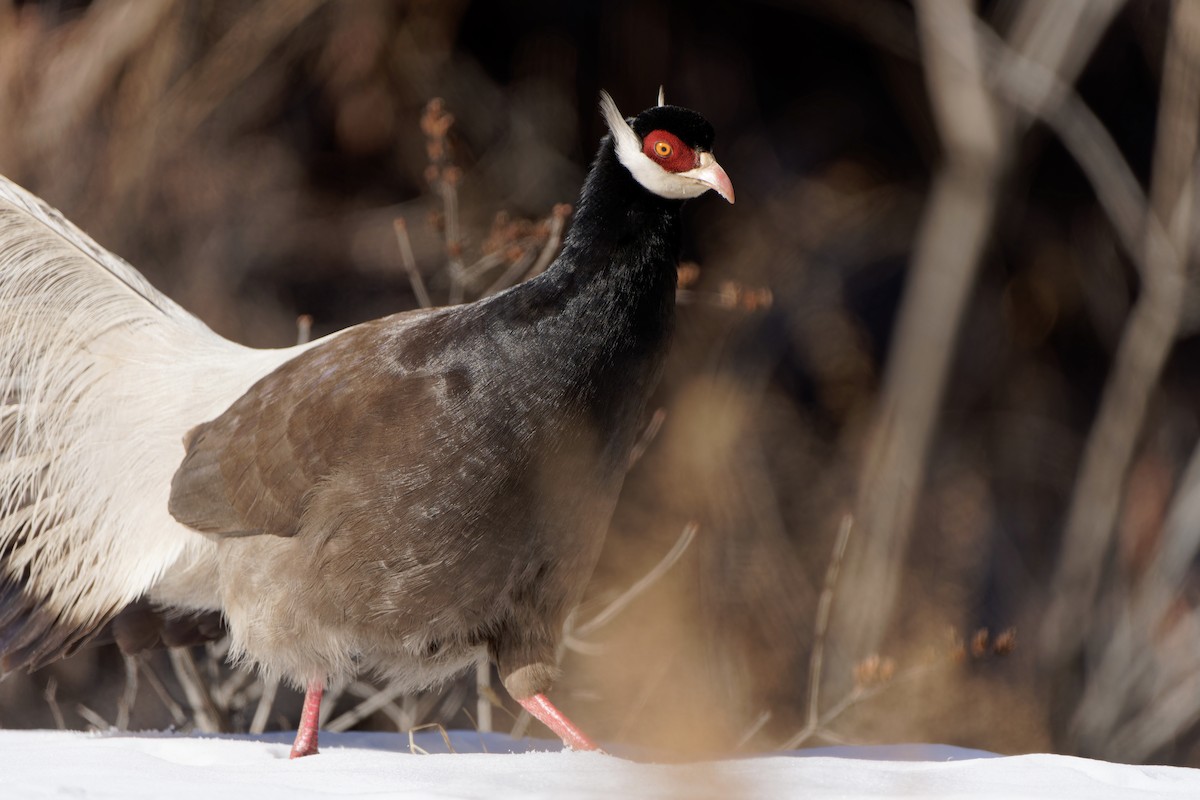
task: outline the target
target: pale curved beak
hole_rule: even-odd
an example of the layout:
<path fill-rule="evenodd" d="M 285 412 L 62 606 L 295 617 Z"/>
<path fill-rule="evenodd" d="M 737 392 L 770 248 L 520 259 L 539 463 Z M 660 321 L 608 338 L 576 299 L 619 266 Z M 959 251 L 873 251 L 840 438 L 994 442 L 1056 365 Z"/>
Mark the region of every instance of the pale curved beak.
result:
<path fill-rule="evenodd" d="M 700 155 L 700 166 L 680 174 L 704 184 L 715 191 L 731 204 L 735 202 L 734 191 L 731 180 L 712 154 L 703 151 Z"/>

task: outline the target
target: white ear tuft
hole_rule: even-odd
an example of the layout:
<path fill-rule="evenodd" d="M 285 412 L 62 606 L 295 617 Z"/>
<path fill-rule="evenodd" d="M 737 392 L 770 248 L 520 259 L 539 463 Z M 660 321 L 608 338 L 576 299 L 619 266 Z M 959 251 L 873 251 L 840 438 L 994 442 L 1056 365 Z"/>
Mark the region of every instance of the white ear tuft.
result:
<path fill-rule="evenodd" d="M 639 160 L 644 160 L 641 151 L 641 140 L 621 114 L 612 98 L 606 91 L 602 91 L 600 106 L 613 138 L 619 160 L 628 168 L 632 169 L 632 164 Z"/>
<path fill-rule="evenodd" d="M 600 109 L 610 130 L 616 136 L 619 130 L 629 127 L 623 116 L 620 112 L 611 96 L 605 90 L 601 90 L 600 97 Z"/>
<path fill-rule="evenodd" d="M 665 95 L 664 88 L 661 84 L 658 93 L 657 103 L 660 107 L 665 105 Z"/>

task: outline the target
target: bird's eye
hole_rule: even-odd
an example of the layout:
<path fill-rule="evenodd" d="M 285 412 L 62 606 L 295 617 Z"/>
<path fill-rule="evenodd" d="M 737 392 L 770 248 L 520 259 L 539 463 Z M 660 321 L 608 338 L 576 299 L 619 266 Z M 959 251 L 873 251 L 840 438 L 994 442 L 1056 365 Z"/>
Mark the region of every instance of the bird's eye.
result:
<path fill-rule="evenodd" d="M 671 156 L 673 149 L 669 143 L 665 141 L 659 141 L 654 144 L 654 150 L 657 156 L 664 158 Z"/>

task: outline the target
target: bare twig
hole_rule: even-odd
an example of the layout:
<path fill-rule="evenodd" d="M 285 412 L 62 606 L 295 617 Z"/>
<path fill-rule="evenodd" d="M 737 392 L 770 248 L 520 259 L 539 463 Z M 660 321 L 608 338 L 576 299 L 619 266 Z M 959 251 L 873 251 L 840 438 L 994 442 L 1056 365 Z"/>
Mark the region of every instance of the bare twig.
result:
<path fill-rule="evenodd" d="M 997 187 L 1007 169 L 1014 143 L 1028 127 L 1031 116 L 1009 114 L 991 102 L 985 56 L 977 31 L 980 24 L 967 1 L 922 0 L 915 4 L 917 25 L 934 118 L 944 150 L 920 228 L 881 393 L 862 464 L 854 517 L 860 532 L 846 558 L 847 581 L 855 588 L 837 608 L 832 625 L 846 653 L 862 653 L 876 650 L 898 590 L 900 565 L 909 542 L 917 501 L 960 323 L 997 210 Z M 1012 48 L 1070 84 L 1121 3 L 1105 2 L 1042 3 L 1030 0 L 1019 5 L 1013 30 Z M 1031 104 L 1036 108 L 1047 102 L 1044 98 Z"/>
<path fill-rule="evenodd" d="M 735 751 L 740 751 L 761 731 L 770 720 L 772 716 L 772 712 L 769 709 L 760 713 L 746 730 L 739 738 L 734 748 Z"/>
<path fill-rule="evenodd" d="M 62 712 L 56 697 L 57 689 L 57 679 L 52 675 L 48 680 L 44 691 L 43 696 L 49 707 L 58 730 L 66 730 L 66 727 Z"/>
<path fill-rule="evenodd" d="M 404 694 L 406 688 L 402 685 L 396 685 L 382 690 L 376 689 L 372 695 L 363 700 L 354 707 L 324 725 L 327 730 L 334 731 L 344 731 L 349 729 Z"/>
<path fill-rule="evenodd" d="M 394 228 L 398 243 L 403 267 L 407 275 L 414 294 L 421 308 L 432 308 L 432 302 L 416 263 L 407 227 L 407 221 L 402 217 L 397 217 L 394 221 Z"/>
<path fill-rule="evenodd" d="M 884 691 L 905 683 L 913 682 L 926 676 L 937 669 L 946 667 L 953 662 L 946 660 L 937 660 L 916 665 L 899 672 L 888 680 L 869 685 L 858 684 L 829 709 L 815 718 L 810 718 L 802 730 L 779 746 L 781 750 L 795 749 L 814 737 L 830 740 L 835 740 L 835 735 L 827 728 L 849 709 L 878 695 Z"/>
<path fill-rule="evenodd" d="M 898 589 L 900 563 L 909 539 L 918 494 L 961 319 L 990 232 L 995 211 L 996 188 L 1007 159 L 1007 143 L 985 86 L 983 62 L 973 30 L 975 18 L 968 0 L 919 0 L 915 6 L 930 99 L 944 152 L 919 231 L 879 403 L 864 457 L 854 515 L 861 531 L 846 566 L 854 590 L 839 607 L 835 625 L 848 653 L 862 653 L 876 650 Z"/>
<path fill-rule="evenodd" d="M 648 448 L 657 436 L 662 427 L 667 415 L 666 409 L 660 407 L 655 410 L 631 451 L 629 459 L 629 468 L 631 468 L 641 459 Z"/>
<path fill-rule="evenodd" d="M 571 212 L 571 206 L 567 204 L 558 204 L 553 209 L 550 220 L 549 234 L 545 243 L 540 252 L 537 260 L 525 276 L 526 280 L 544 272 L 558 252 L 561 245 L 563 231 L 565 223 Z"/>
<path fill-rule="evenodd" d="M 163 118 L 170 121 L 170 135 L 162 134 L 158 139 L 179 145 L 186 141 L 219 107 L 226 97 L 253 74 L 272 53 L 280 41 L 292 34 L 301 23 L 324 4 L 325 0 L 272 0 L 250 6 L 250 13 L 224 35 L 206 54 L 205 58 L 183 74 L 171 89 L 168 96 L 169 111 L 163 112 Z"/>
<path fill-rule="evenodd" d="M 492 713 L 491 664 L 486 661 L 482 661 L 476 665 L 476 683 L 477 691 L 476 716 L 476 729 L 482 732 L 492 732 Z"/>
<path fill-rule="evenodd" d="M 156 695 L 170 714 L 175 725 L 183 725 L 187 720 L 186 714 L 181 706 L 171 696 L 148 660 L 144 659 L 138 659 L 138 667 Z"/>
<path fill-rule="evenodd" d="M 276 697 L 279 684 L 278 678 L 272 676 L 263 680 L 263 688 L 253 717 L 248 731 L 253 734 L 259 734 L 264 732 L 268 723 L 270 714 Z"/>
<path fill-rule="evenodd" d="M 464 268 L 464 282 L 469 286 L 475 284 L 484 275 L 489 271 L 500 265 L 505 261 L 506 255 L 504 252 L 497 251 L 495 252 L 487 253 L 479 258 L 476 262 Z"/>
<path fill-rule="evenodd" d="M 445 231 L 447 258 L 447 268 L 450 280 L 449 304 L 454 305 L 463 302 L 465 285 L 464 267 L 462 261 L 462 241 L 459 220 L 459 209 L 457 187 L 457 179 L 448 175 L 440 182 L 440 191 L 442 195 L 445 218 Z M 452 174 L 457 175 L 457 170 Z"/>
<path fill-rule="evenodd" d="M 498 278 L 482 292 L 480 296 L 490 296 L 510 287 L 514 284 L 531 278 L 543 272 L 549 265 L 560 249 L 565 221 L 571 213 L 571 206 L 564 204 L 557 204 L 549 217 L 543 224 L 547 225 L 546 238 L 540 249 L 535 251 L 530 247 L 522 247 L 521 256 L 513 261 Z"/>
<path fill-rule="evenodd" d="M 220 732 L 222 728 L 220 713 L 210 694 L 204 681 L 201 677 L 195 661 L 187 647 L 173 647 L 168 649 L 168 654 L 178 680 L 192 709 L 193 718 L 198 729 L 205 732 Z"/>
<path fill-rule="evenodd" d="M 124 690 L 118 701 L 117 715 L 115 725 L 117 729 L 123 731 L 128 729 L 131 711 L 136 699 L 138 691 L 138 659 L 134 656 L 123 654 L 123 660 L 125 675 L 125 683 Z"/>
<path fill-rule="evenodd" d="M 311 339 L 313 319 L 311 315 L 305 314 L 301 314 L 296 318 L 297 332 L 296 344 L 300 345 L 308 343 Z"/>
<path fill-rule="evenodd" d="M 329 718 L 336 707 L 342 695 L 346 690 L 346 686 L 338 686 L 332 689 L 327 688 L 321 702 L 319 713 L 319 726 L 323 728 L 327 727 Z"/>
<path fill-rule="evenodd" d="M 689 522 L 674 545 L 652 569 L 588 621 L 577 626 L 571 633 L 578 638 L 585 638 L 612 621 L 640 595 L 661 578 L 682 556 L 694 539 L 699 527 L 697 522 Z"/>
<path fill-rule="evenodd" d="M 250 670 L 236 669 L 229 672 L 223 680 L 219 679 L 219 674 L 214 674 L 212 683 L 214 688 L 209 691 L 216 707 L 225 713 L 235 706 L 235 701 L 242 693 L 245 688 L 256 680 L 256 674 Z M 219 656 L 214 655 L 208 659 L 207 667 L 211 670 L 219 670 L 222 663 Z"/>
<path fill-rule="evenodd" d="M 484 297 L 493 295 L 508 288 L 520 279 L 534 258 L 533 250 L 527 249 L 514 261 L 510 264 L 500 276 L 480 294 Z"/>
<path fill-rule="evenodd" d="M 615 735 L 616 740 L 624 738 L 641 715 L 655 693 L 670 673 L 672 667 L 678 655 L 678 643 L 659 662 L 634 699 Z"/>
<path fill-rule="evenodd" d="M 1054 132 L 1088 177 L 1098 199 L 1126 252 L 1144 274 L 1144 236 L 1161 237 L 1160 246 L 1169 246 L 1164 229 L 1146 215 L 1147 202 L 1136 177 L 1105 127 L 1070 86 L 1049 69 L 1009 47 L 989 26 L 977 20 L 976 31 L 990 54 L 989 84 L 1009 102 L 1044 122 Z"/>
<path fill-rule="evenodd" d="M 819 600 L 814 630 L 814 643 L 810 659 L 807 721 L 809 726 L 816 726 L 819 714 L 819 696 L 822 677 L 825 644 L 833 599 L 841 566 L 853 526 L 853 517 L 849 514 L 845 514 L 840 523 L 832 555 L 826 571 L 822 593 Z"/>
<path fill-rule="evenodd" d="M 1093 429 L 1087 441 L 1064 532 L 1062 550 L 1053 585 L 1055 590 L 1043 630 L 1043 651 L 1058 661 L 1076 653 L 1087 630 L 1078 622 L 1089 615 L 1112 542 L 1123 485 L 1147 407 L 1180 324 L 1187 281 L 1186 262 L 1193 201 L 1197 135 L 1196 107 L 1200 104 L 1200 6 L 1189 1 L 1175 4 L 1165 60 L 1150 208 L 1145 217 L 1143 284 L 1118 346 Z M 1168 231 L 1167 243 L 1153 234 L 1156 223 Z"/>
<path fill-rule="evenodd" d="M 416 755 L 429 755 L 429 752 L 415 743 L 415 733 L 421 730 L 434 729 L 438 731 L 441 735 L 445 744 L 448 753 L 456 753 L 450 738 L 445 728 L 440 723 L 429 723 L 424 725 L 416 726 L 408 731 L 410 753 Z"/>
<path fill-rule="evenodd" d="M 111 730 L 112 726 L 101 716 L 96 712 L 84 704 L 77 704 L 76 708 L 76 712 L 90 724 L 96 731 L 104 731 Z"/>

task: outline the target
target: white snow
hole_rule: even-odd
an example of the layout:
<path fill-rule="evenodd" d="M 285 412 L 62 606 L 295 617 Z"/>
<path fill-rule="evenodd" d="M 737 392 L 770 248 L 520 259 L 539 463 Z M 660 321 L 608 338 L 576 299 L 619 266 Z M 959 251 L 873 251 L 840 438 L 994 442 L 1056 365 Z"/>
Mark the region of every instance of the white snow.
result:
<path fill-rule="evenodd" d="M 376 733 L 322 734 L 320 756 L 289 761 L 290 735 L 213 736 L 154 733 L 130 734 L 0 730 L 0 798 L 7 800 L 55 797 L 196 800 L 351 797 L 444 798 L 799 798 L 1018 798 L 1058 800 L 1200 797 L 1200 769 L 1133 766 L 1055 755 L 996 756 L 985 752 L 935 745 L 823 748 L 778 755 L 684 764 L 653 764 L 593 753 L 564 752 L 545 741 L 511 740 L 507 736 L 458 731 L 451 734 L 455 753 L 447 753 L 439 733 L 422 731 L 415 739 L 430 755 L 410 754 L 407 735 Z"/>

